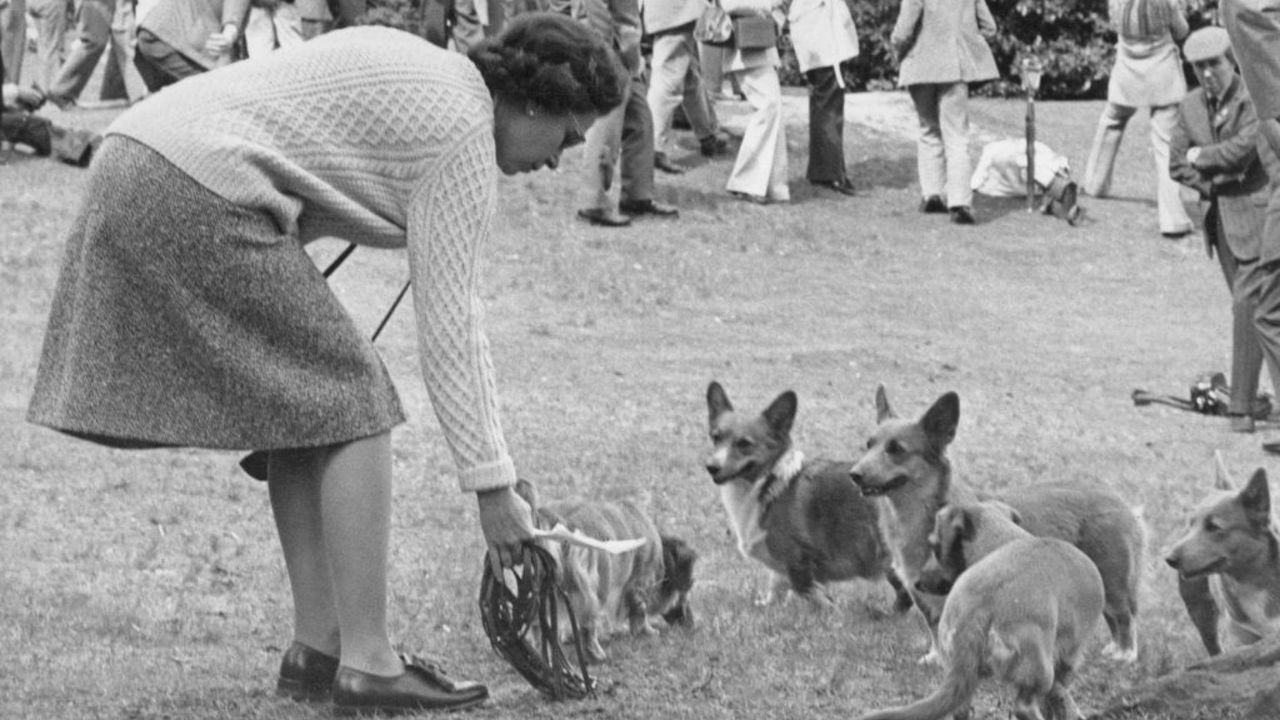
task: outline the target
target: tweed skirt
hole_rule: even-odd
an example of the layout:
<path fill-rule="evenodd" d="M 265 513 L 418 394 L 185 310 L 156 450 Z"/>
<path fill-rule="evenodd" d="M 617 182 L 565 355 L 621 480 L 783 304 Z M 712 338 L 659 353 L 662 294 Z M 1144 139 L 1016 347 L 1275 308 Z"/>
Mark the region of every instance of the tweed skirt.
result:
<path fill-rule="evenodd" d="M 227 449 L 277 449 L 321 446 L 379 434 L 404 421 L 403 409 L 390 378 L 370 340 L 359 331 L 296 236 L 282 232 L 266 213 L 234 205 L 207 189 L 147 146 L 122 136 L 109 136 L 93 161 L 82 205 L 71 230 L 52 306 L 28 417 L 31 422 L 114 447 L 188 446 Z"/>

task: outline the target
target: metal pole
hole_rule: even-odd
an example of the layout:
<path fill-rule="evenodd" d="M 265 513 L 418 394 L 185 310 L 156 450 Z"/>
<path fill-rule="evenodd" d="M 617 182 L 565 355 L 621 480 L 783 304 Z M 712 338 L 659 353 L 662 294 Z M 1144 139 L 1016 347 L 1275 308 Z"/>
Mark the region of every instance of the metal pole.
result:
<path fill-rule="evenodd" d="M 1036 207 L 1035 158 L 1035 89 L 1028 89 L 1025 125 L 1027 168 L 1026 184 L 1027 204 L 1027 212 L 1034 212 Z"/>

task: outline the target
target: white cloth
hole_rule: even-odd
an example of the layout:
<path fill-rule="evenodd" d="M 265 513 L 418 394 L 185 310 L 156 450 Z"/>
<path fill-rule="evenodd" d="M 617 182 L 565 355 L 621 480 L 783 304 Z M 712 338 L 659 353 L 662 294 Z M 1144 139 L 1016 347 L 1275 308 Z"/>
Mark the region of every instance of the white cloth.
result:
<path fill-rule="evenodd" d="M 784 202 L 790 200 L 786 140 L 784 129 L 780 83 L 776 69 L 766 66 L 737 71 L 736 75 L 742 90 L 755 111 L 748 120 L 736 160 L 727 183 L 727 190 Z"/>
<path fill-rule="evenodd" d="M 974 191 L 992 197 L 1026 197 L 1027 161 L 1026 140 L 1010 138 L 991 142 L 985 145 L 973 175 L 971 185 Z M 1035 151 L 1035 182 L 1043 188 L 1048 187 L 1057 173 L 1070 173 L 1069 160 L 1064 156 L 1059 154 L 1043 143 L 1036 141 L 1034 145 Z"/>

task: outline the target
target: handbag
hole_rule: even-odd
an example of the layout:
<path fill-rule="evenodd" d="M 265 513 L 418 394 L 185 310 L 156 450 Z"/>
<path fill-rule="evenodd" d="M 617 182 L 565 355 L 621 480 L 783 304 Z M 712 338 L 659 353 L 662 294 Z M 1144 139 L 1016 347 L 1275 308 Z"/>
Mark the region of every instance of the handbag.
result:
<path fill-rule="evenodd" d="M 732 18 L 734 45 L 741 50 L 758 50 L 776 47 L 778 38 L 778 28 L 771 16 L 748 15 Z"/>
<path fill-rule="evenodd" d="M 693 33 L 696 41 L 707 45 L 724 47 L 732 45 L 733 39 L 734 23 L 730 17 L 720 6 L 718 2 L 713 2 L 704 8 L 695 25 Z"/>

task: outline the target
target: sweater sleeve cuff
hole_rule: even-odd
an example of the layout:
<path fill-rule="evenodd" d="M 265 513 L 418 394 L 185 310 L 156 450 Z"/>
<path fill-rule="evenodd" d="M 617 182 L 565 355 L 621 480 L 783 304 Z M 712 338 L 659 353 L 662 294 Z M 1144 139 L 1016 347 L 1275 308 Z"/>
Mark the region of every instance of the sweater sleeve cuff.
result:
<path fill-rule="evenodd" d="M 459 487 L 464 492 L 479 492 L 513 486 L 517 479 L 513 461 L 508 456 L 499 460 L 479 465 L 459 471 Z"/>

